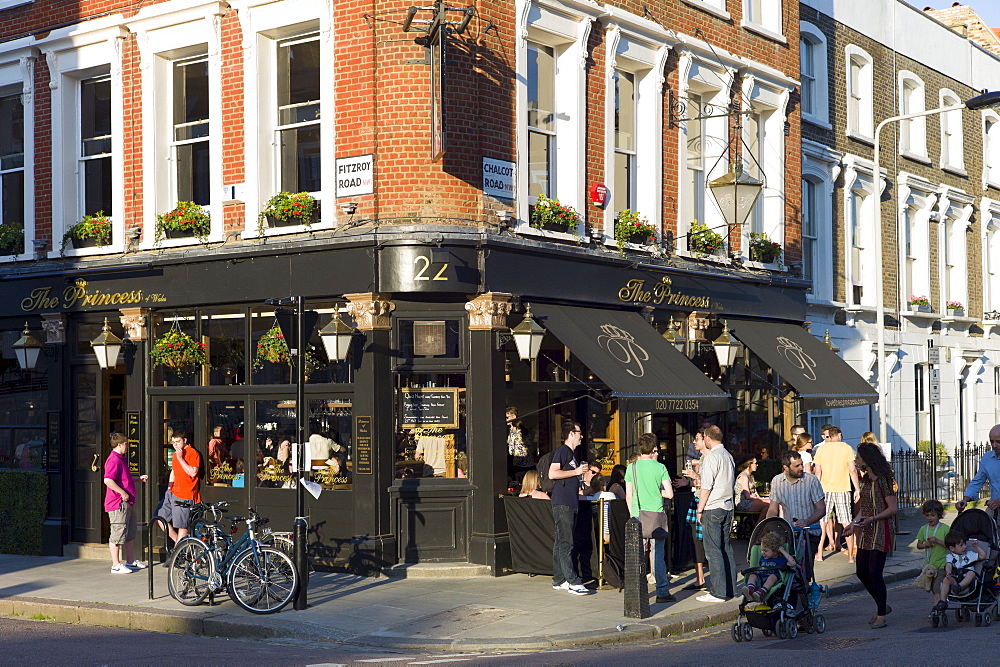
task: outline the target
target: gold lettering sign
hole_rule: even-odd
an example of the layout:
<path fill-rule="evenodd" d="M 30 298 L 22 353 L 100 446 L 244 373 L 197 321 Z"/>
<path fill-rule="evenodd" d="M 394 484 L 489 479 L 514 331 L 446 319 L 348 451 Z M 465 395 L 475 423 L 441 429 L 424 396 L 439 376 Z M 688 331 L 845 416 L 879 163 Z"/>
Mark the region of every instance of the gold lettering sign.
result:
<path fill-rule="evenodd" d="M 161 303 L 166 301 L 165 295 L 145 293 L 141 290 L 125 292 L 112 292 L 104 293 L 99 290 L 87 291 L 87 281 L 77 278 L 73 284 L 66 287 L 61 293 L 53 294 L 53 287 L 40 287 L 33 290 L 20 303 L 21 311 L 28 312 L 41 310 L 70 309 L 76 307 L 129 305 L 143 303 Z"/>
<path fill-rule="evenodd" d="M 710 296 L 695 296 L 673 291 L 671 287 L 672 282 L 669 277 L 663 276 L 660 282 L 654 284 L 650 290 L 645 289 L 646 281 L 641 279 L 631 279 L 618 291 L 618 297 L 620 301 L 632 303 L 651 303 L 657 305 L 678 306 L 696 309 L 708 309 L 712 306 Z"/>

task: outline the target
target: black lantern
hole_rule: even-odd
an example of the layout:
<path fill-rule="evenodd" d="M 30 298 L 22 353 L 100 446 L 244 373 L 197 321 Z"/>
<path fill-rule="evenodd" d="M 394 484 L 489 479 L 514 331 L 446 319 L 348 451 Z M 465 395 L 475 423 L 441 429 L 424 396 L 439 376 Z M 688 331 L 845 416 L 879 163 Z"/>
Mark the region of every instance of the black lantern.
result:
<path fill-rule="evenodd" d="M 102 369 L 110 369 L 116 367 L 119 354 L 122 347 L 122 340 L 112 333 L 109 326 L 107 317 L 105 318 L 102 331 L 91 343 L 99 364 Z"/>
<path fill-rule="evenodd" d="M 40 353 L 42 349 L 42 343 L 32 336 L 26 322 L 21 336 L 12 346 L 15 352 L 19 365 L 23 370 L 30 371 L 36 368 Z"/>
<path fill-rule="evenodd" d="M 350 349 L 354 333 L 353 329 L 342 321 L 339 312 L 335 312 L 334 316 L 326 326 L 318 331 L 326 351 L 329 361 L 342 361 L 346 359 Z"/>
<path fill-rule="evenodd" d="M 516 326 L 511 331 L 521 359 L 524 360 L 533 360 L 537 358 L 545 331 L 533 318 L 531 314 L 530 304 L 527 304 L 524 319 Z"/>

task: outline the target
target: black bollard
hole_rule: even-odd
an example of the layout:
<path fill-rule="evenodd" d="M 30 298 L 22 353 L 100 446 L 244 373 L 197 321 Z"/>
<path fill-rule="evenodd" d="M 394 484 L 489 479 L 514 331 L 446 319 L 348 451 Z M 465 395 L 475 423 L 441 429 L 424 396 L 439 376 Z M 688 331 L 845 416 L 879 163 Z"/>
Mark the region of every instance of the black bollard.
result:
<path fill-rule="evenodd" d="M 306 552 L 307 546 L 307 523 L 305 517 L 297 517 L 293 523 L 294 537 L 294 563 L 299 575 L 299 589 L 293 601 L 293 610 L 303 610 L 307 608 L 307 580 L 306 576 L 308 565 Z"/>
<path fill-rule="evenodd" d="M 630 518 L 627 522 L 625 528 L 625 558 L 624 581 L 624 617 L 643 619 L 651 616 L 649 604 L 649 598 L 646 574 L 646 561 L 645 543 L 642 537 L 642 527 L 640 521 L 635 518 Z"/>

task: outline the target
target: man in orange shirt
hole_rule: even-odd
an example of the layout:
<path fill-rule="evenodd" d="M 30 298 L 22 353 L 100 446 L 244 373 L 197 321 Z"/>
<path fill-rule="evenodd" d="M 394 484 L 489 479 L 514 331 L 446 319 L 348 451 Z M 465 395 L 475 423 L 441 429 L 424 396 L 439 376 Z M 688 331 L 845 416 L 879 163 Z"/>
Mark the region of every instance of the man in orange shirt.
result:
<path fill-rule="evenodd" d="M 168 489 L 156 515 L 162 517 L 167 523 L 169 538 L 175 542 L 187 536 L 191 509 L 177 506 L 174 502 L 179 499 L 197 503 L 201 501 L 199 487 L 200 455 L 188 442 L 187 436 L 184 432 L 175 431 L 171 439 L 175 451 L 172 461 L 172 467 L 169 479 Z"/>

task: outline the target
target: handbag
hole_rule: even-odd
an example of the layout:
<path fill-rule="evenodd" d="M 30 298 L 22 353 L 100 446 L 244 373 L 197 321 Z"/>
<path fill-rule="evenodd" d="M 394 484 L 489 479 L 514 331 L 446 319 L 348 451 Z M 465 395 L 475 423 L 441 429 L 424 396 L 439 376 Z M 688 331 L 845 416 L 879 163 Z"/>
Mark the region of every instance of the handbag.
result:
<path fill-rule="evenodd" d="M 640 509 L 637 517 L 642 525 L 642 537 L 645 539 L 663 539 L 667 537 L 669 522 L 669 518 L 666 512 L 659 512 Z M 637 490 L 637 482 L 635 464 L 633 464 L 633 497 L 636 507 L 638 507 Z"/>

